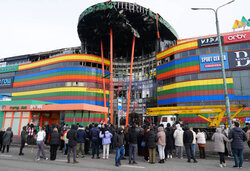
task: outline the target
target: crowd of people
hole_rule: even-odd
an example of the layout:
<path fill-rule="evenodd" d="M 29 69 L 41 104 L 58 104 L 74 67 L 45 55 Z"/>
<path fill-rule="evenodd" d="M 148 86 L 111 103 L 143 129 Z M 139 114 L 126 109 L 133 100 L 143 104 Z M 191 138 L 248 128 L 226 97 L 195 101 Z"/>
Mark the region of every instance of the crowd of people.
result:
<path fill-rule="evenodd" d="M 137 155 L 143 156 L 146 161 L 152 164 L 156 164 L 156 155 L 158 152 L 160 164 L 165 163 L 165 161 L 174 157 L 183 159 L 183 152 L 185 148 L 187 162 L 197 163 L 196 150 L 196 145 L 198 145 L 200 159 L 205 159 L 206 157 L 205 149 L 207 136 L 204 130 L 198 128 L 197 133 L 193 131 L 193 128 L 177 123 L 172 126 L 169 123 L 165 129 L 162 125 L 145 125 L 139 126 L 135 124 L 126 127 L 122 126 L 119 128 L 111 124 L 98 123 L 94 123 L 84 127 L 78 124 L 69 126 L 65 125 L 61 127 L 57 125 L 39 127 L 35 127 L 33 124 L 29 124 L 23 127 L 21 134 L 21 143 L 19 155 L 23 155 L 23 149 L 26 143 L 31 144 L 37 144 L 37 149 L 36 160 L 44 159 L 48 160 L 44 149 L 46 144 L 50 146 L 50 160 L 56 160 L 56 157 L 58 148 L 66 155 L 68 163 L 70 162 L 72 152 L 73 158 L 73 163 L 78 163 L 77 158 L 85 158 L 85 155 L 92 154 L 92 159 L 100 159 L 100 147 L 102 150 L 102 158 L 106 160 L 109 159 L 109 153 L 115 150 L 115 166 L 119 167 L 124 156 L 128 156 L 128 164 L 137 164 Z M 244 142 L 247 141 L 250 149 L 250 125 L 248 125 L 243 129 L 239 127 L 239 123 L 235 122 L 234 127 L 229 131 L 223 127 L 217 128 L 212 137 L 212 141 L 214 141 L 214 151 L 218 153 L 220 161 L 219 162 L 219 167 L 226 167 L 225 157 L 232 153 L 234 158 L 235 163 L 234 167 L 241 168 L 243 165 L 243 158 Z M 12 141 L 13 133 L 10 127 L 5 131 L 3 128 L 0 132 L 0 150 L 4 153 L 6 146 L 9 153 L 9 146 Z M 89 154 L 91 147 L 91 154 Z M 175 149 L 175 156 L 173 153 Z"/>

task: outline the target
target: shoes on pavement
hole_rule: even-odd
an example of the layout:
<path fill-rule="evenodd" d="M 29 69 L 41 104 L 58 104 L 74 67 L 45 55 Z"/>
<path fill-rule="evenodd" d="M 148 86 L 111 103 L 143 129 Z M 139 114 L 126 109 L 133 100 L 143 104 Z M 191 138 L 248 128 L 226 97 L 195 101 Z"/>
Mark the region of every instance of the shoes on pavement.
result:
<path fill-rule="evenodd" d="M 138 164 L 138 163 L 134 161 L 133 164 Z"/>
<path fill-rule="evenodd" d="M 130 160 L 128 164 L 132 164 L 132 162 Z"/>
<path fill-rule="evenodd" d="M 48 158 L 45 158 L 45 160 L 48 160 Z"/>
<path fill-rule="evenodd" d="M 92 156 L 92 159 L 94 159 L 94 156 Z"/>
<path fill-rule="evenodd" d="M 196 160 L 194 160 L 194 163 L 198 163 L 198 161 Z"/>
<path fill-rule="evenodd" d="M 119 167 L 119 164 L 117 163 L 114 164 L 116 165 L 114 166 Z"/>
<path fill-rule="evenodd" d="M 170 155 L 170 158 L 172 158 L 172 155 Z"/>
<path fill-rule="evenodd" d="M 73 163 L 74 164 L 80 163 L 79 162 L 75 160 Z"/>
<path fill-rule="evenodd" d="M 234 165 L 233 168 L 240 168 L 238 166 Z"/>
<path fill-rule="evenodd" d="M 68 163 L 70 163 L 69 159 L 67 162 Z"/>
<path fill-rule="evenodd" d="M 98 157 L 97 155 L 97 159 L 100 159 L 99 155 Z"/>
<path fill-rule="evenodd" d="M 186 161 L 190 163 L 192 161 L 188 160 Z"/>
<path fill-rule="evenodd" d="M 221 164 L 219 164 L 219 167 L 223 168 L 223 165 Z"/>
<path fill-rule="evenodd" d="M 36 161 L 40 161 L 40 158 L 37 158 Z"/>
<path fill-rule="evenodd" d="M 119 160 L 118 164 L 121 165 L 121 162 Z"/>
<path fill-rule="evenodd" d="M 223 167 L 226 167 L 226 163 L 222 163 Z"/>

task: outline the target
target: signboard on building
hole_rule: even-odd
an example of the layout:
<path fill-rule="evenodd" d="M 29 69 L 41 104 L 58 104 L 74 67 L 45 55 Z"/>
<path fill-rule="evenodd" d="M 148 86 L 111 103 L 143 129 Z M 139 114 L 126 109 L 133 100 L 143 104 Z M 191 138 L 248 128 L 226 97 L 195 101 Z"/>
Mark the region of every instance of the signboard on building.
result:
<path fill-rule="evenodd" d="M 10 72 L 17 71 L 18 71 L 18 65 L 13 65 L 15 66 L 0 67 L 0 73 Z"/>
<path fill-rule="evenodd" d="M 0 78 L 0 88 L 7 88 L 12 87 L 13 81 L 13 77 L 8 77 L 10 78 Z"/>
<path fill-rule="evenodd" d="M 244 50 L 240 51 L 228 52 L 229 65 L 230 69 L 241 68 L 245 68 L 250 67 L 250 50 Z"/>
<path fill-rule="evenodd" d="M 241 33 L 233 34 L 225 36 L 224 37 L 224 44 L 235 43 L 239 42 L 248 41 L 250 40 L 250 32 L 245 32 L 247 33 Z"/>
<path fill-rule="evenodd" d="M 118 104 L 117 102 L 118 106 L 118 110 L 122 110 L 122 98 L 120 97 L 117 98 Z"/>
<path fill-rule="evenodd" d="M 219 53 L 215 54 L 213 54 L 201 55 L 199 56 L 200 60 L 200 71 L 208 71 L 217 70 L 221 70 L 221 62 Z M 224 60 L 224 65 L 225 69 L 229 69 L 228 59 L 228 55 L 225 51 L 223 54 Z"/>
<path fill-rule="evenodd" d="M 250 117 L 246 117 L 245 119 L 245 123 L 250 123 Z"/>
<path fill-rule="evenodd" d="M 207 46 L 218 45 L 219 44 L 218 37 L 210 37 L 208 38 L 198 39 L 198 47 L 203 47 Z M 221 35 L 221 39 L 223 45 L 223 38 Z"/>

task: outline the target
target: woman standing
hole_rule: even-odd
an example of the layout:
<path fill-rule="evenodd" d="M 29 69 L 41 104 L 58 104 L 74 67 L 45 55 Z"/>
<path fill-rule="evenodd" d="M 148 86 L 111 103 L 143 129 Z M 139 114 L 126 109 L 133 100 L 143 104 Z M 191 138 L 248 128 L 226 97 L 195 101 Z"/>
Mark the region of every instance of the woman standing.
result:
<path fill-rule="evenodd" d="M 50 160 L 54 160 L 56 159 L 57 149 L 60 144 L 60 134 L 58 133 L 58 129 L 56 128 L 54 128 L 52 134 L 51 132 L 50 141 Z"/>
<path fill-rule="evenodd" d="M 199 147 L 200 157 L 201 159 L 205 159 L 206 157 L 205 153 L 206 139 L 206 135 L 204 131 L 203 133 L 203 130 L 198 129 L 198 132 L 196 136 L 197 140 L 197 143 Z"/>
<path fill-rule="evenodd" d="M 0 152 L 2 150 L 3 144 L 3 136 L 5 132 L 5 129 L 3 127 L 0 132 Z"/>
<path fill-rule="evenodd" d="M 103 150 L 103 159 L 108 159 L 109 157 L 109 150 L 111 142 L 112 135 L 108 130 L 107 128 L 104 128 L 104 130 L 100 132 L 99 136 L 102 140 Z"/>
<path fill-rule="evenodd" d="M 166 135 L 166 143 L 165 152 L 165 156 L 166 160 L 168 158 L 172 158 L 172 153 L 174 146 L 174 136 L 173 138 L 174 131 L 172 127 L 171 128 L 170 123 L 167 124 L 166 133 L 165 131 Z"/>
<path fill-rule="evenodd" d="M 226 167 L 225 159 L 224 156 L 225 152 L 225 148 L 224 141 L 229 142 L 228 138 L 224 135 L 222 134 L 222 130 L 221 128 L 217 128 L 216 130 L 216 134 L 215 132 L 212 137 L 212 141 L 214 141 L 214 151 L 217 152 L 218 152 L 220 159 L 220 165 L 219 165 L 222 169 L 222 167 Z"/>
<path fill-rule="evenodd" d="M 36 136 L 37 143 L 38 149 L 36 157 L 36 160 L 39 161 L 40 159 L 40 153 L 42 153 L 42 157 L 46 160 L 48 160 L 48 158 L 46 158 L 44 150 L 44 145 L 45 147 L 44 143 L 44 139 L 45 141 L 46 134 L 43 127 L 39 126 L 39 131 Z"/>
<path fill-rule="evenodd" d="M 166 140 L 166 136 L 164 130 L 162 126 L 161 125 L 158 129 L 157 137 L 158 139 L 158 143 L 157 141 L 158 146 L 158 150 L 160 159 L 159 163 L 164 163 L 165 157 L 165 152 L 164 148 L 165 150 Z"/>
<path fill-rule="evenodd" d="M 11 129 L 11 127 L 7 128 L 7 129 L 3 136 L 3 146 L 2 153 L 4 153 L 5 149 L 6 145 L 7 147 L 7 154 L 9 151 L 9 146 L 12 141 L 13 133 Z"/>

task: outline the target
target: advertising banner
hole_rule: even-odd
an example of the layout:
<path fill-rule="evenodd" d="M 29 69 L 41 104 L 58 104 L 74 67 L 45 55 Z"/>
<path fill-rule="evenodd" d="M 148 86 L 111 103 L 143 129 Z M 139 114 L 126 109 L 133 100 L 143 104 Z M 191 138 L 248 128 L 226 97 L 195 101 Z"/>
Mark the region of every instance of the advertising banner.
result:
<path fill-rule="evenodd" d="M 8 77 L 10 78 L 0 78 L 0 88 L 5 88 L 12 87 L 13 81 L 13 77 Z"/>
<path fill-rule="evenodd" d="M 213 54 L 201 55 L 199 56 L 200 60 L 200 71 L 208 71 L 217 70 L 221 70 L 221 62 L 219 53 L 215 54 Z M 223 54 L 224 60 L 224 65 L 225 69 L 229 69 L 228 59 L 228 55 L 225 51 Z"/>
<path fill-rule="evenodd" d="M 245 68 L 250 67 L 250 50 L 242 50 L 240 51 L 228 52 L 229 66 L 230 69 L 241 68 Z"/>
<path fill-rule="evenodd" d="M 219 44 L 218 37 L 210 37 L 208 38 L 198 39 L 198 47 L 203 47 L 207 46 L 218 45 Z M 221 35 L 221 39 L 223 45 L 223 38 Z"/>
<path fill-rule="evenodd" d="M 18 71 L 18 65 L 13 65 L 15 66 L 0 67 L 0 73 L 10 72 L 17 71 Z"/>
<path fill-rule="evenodd" d="M 250 32 L 245 32 L 247 33 L 240 33 L 228 35 L 223 37 L 224 39 L 224 44 L 235 43 L 237 42 L 248 41 L 250 40 Z"/>

